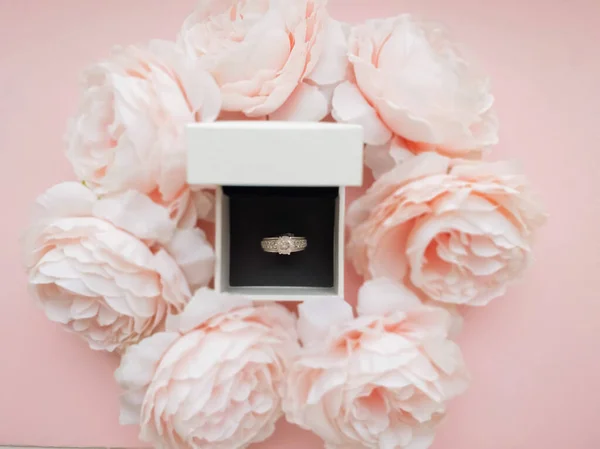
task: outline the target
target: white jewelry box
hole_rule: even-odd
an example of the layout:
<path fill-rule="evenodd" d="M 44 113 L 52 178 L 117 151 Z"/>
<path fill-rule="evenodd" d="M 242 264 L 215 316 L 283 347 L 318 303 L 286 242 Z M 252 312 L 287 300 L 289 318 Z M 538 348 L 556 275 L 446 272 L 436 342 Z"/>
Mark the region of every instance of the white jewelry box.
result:
<path fill-rule="evenodd" d="M 188 124 L 186 131 L 188 159 L 187 176 L 189 184 L 216 186 L 215 247 L 216 256 L 215 287 L 216 291 L 242 294 L 255 300 L 298 301 L 327 296 L 344 297 L 345 187 L 362 185 L 363 163 L 363 132 L 361 126 L 331 123 L 251 121 Z M 289 255 L 266 253 L 261 249 L 261 239 L 289 233 L 307 238 L 307 250 Z"/>

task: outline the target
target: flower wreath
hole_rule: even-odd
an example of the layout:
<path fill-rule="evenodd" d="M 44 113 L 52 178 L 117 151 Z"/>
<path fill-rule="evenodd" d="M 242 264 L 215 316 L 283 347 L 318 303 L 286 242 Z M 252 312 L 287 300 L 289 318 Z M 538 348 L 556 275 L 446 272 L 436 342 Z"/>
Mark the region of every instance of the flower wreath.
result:
<path fill-rule="evenodd" d="M 487 80 L 472 69 L 439 26 L 405 15 L 349 26 L 329 17 L 324 0 L 204 0 L 184 23 L 176 42 L 153 41 L 143 46 L 120 47 L 85 72 L 83 98 L 68 133 L 67 155 L 80 182 L 57 184 L 38 198 L 36 215 L 24 243 L 30 287 L 49 318 L 84 338 L 92 349 L 113 351 L 123 356 L 115 377 L 123 389 L 121 423 L 140 425 L 140 438 L 159 448 L 241 448 L 270 437 L 280 416 L 319 435 L 328 448 L 423 449 L 429 447 L 450 399 L 464 391 L 469 380 L 459 347 L 452 341 L 460 318 L 456 305 L 480 306 L 501 295 L 531 262 L 531 239 L 545 217 L 522 176 L 512 163 L 483 161 L 481 156 L 498 141 L 498 125 Z M 299 305 L 297 315 L 278 304 L 254 304 L 246 298 L 216 293 L 207 287 L 213 275 L 214 252 L 202 229 L 211 219 L 213 192 L 186 184 L 184 125 L 224 119 L 327 121 L 360 124 L 365 132 L 365 162 L 376 179 L 365 194 L 351 205 L 347 218 L 349 230 L 348 255 L 357 271 L 367 279 L 359 291 L 356 311 L 342 299 L 314 300 Z"/>

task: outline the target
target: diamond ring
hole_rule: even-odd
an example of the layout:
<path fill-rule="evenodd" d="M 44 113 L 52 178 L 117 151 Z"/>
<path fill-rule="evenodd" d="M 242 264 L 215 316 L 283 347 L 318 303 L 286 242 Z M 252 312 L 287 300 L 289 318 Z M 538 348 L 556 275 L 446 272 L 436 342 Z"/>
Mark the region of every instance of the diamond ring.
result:
<path fill-rule="evenodd" d="M 290 255 L 291 253 L 303 251 L 307 246 L 307 240 L 303 237 L 297 237 L 292 234 L 286 234 L 281 236 L 264 238 L 261 242 L 261 246 L 264 252 L 275 253 L 282 255 Z"/>

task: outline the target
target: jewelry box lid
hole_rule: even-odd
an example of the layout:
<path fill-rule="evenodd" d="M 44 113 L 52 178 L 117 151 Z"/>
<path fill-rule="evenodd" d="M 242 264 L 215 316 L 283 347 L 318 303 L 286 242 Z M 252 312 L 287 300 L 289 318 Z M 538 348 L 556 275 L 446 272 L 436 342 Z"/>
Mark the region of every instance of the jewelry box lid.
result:
<path fill-rule="evenodd" d="M 358 186 L 362 184 L 363 168 L 363 129 L 357 125 L 331 123 L 268 121 L 225 121 L 210 123 L 199 123 L 187 125 L 186 130 L 187 156 L 187 183 L 200 185 L 293 186 Z"/>

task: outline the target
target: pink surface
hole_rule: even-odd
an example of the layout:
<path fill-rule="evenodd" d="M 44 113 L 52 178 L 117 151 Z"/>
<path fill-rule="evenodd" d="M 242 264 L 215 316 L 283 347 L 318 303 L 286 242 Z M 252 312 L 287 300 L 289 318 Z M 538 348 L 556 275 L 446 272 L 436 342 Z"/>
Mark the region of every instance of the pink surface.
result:
<path fill-rule="evenodd" d="M 494 152 L 497 158 L 518 157 L 543 196 L 551 217 L 537 244 L 537 261 L 524 282 L 487 308 L 471 311 L 460 340 L 474 379 L 469 393 L 455 401 L 433 447 L 437 449 L 593 449 L 600 440 L 600 388 L 600 299 L 596 283 L 600 266 L 600 240 L 596 235 L 600 218 L 600 124 L 600 62 L 597 44 L 600 40 L 600 2 L 594 0 L 549 1 L 497 0 L 331 0 L 331 12 L 339 19 L 351 21 L 409 11 L 446 23 L 492 76 L 502 126 L 500 147 Z M 0 261 L 4 289 L 0 328 L 0 444 L 98 446 L 139 446 L 135 429 L 118 426 L 118 391 L 112 376 L 117 358 L 89 351 L 85 344 L 48 321 L 28 296 L 20 263 L 18 236 L 24 227 L 33 198 L 49 185 L 73 177 L 62 153 L 65 124 L 78 98 L 77 76 L 84 66 L 107 53 L 111 45 L 139 42 L 152 37 L 172 37 L 195 0 L 113 0 L 95 1 L 65 0 L 3 0 L 0 4 L 0 148 L 4 162 L 0 168 L 5 211 L 0 227 L 4 239 Z M 275 436 L 259 448 L 315 449 L 323 447 L 317 438 L 282 422 Z M 355 290 L 359 282 L 352 273 L 350 289 Z"/>

